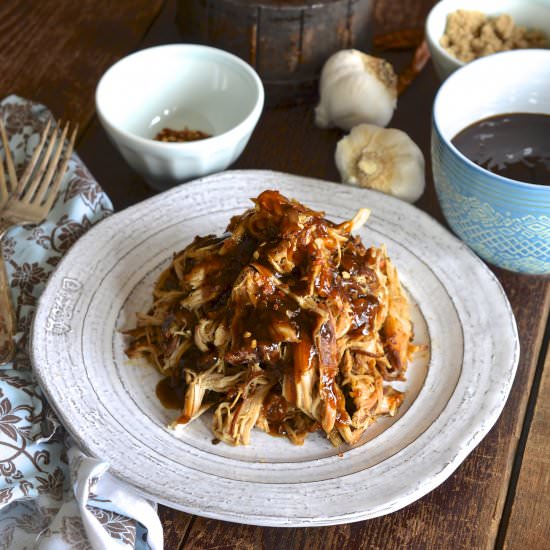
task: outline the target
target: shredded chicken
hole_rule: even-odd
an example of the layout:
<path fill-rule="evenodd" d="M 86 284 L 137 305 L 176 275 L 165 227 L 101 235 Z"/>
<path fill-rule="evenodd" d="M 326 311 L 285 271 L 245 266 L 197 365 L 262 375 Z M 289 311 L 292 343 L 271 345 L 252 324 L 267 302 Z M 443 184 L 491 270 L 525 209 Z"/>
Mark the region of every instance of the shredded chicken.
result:
<path fill-rule="evenodd" d="M 394 415 L 405 397 L 389 383 L 403 379 L 410 358 L 415 351 L 408 301 L 384 248 L 367 248 L 351 232 L 366 222 L 369 212 L 362 208 L 352 220 L 337 225 L 325 219 L 322 212 L 315 212 L 275 191 L 264 191 L 253 201 L 255 206 L 231 220 L 224 236 L 198 237 L 182 251 L 175 254 L 169 267 L 160 275 L 153 292 L 153 306 L 147 314 L 139 314 L 127 351 L 129 357 L 145 357 L 167 378 L 163 386 L 174 393 L 180 413 L 172 425 L 184 424 L 212 408 L 214 435 L 220 440 L 233 445 L 248 444 L 253 426 L 274 435 L 284 435 L 296 444 L 302 444 L 309 433 L 322 429 L 333 444 L 356 443 L 367 427 L 381 415 Z"/>

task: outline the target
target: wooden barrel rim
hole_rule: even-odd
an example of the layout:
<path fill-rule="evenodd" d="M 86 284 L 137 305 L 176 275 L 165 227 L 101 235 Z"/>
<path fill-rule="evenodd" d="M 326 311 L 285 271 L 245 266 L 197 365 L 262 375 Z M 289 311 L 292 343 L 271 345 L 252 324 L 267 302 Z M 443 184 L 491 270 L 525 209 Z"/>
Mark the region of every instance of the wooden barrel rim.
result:
<path fill-rule="evenodd" d="M 327 5 L 343 3 L 342 4 L 354 2 L 352 0 L 312 0 L 308 2 L 307 0 L 261 0 L 257 1 L 245 0 L 225 0 L 225 4 L 232 4 L 237 6 L 241 6 L 249 8 L 277 8 L 293 10 L 312 9 L 318 9 L 325 8 Z"/>

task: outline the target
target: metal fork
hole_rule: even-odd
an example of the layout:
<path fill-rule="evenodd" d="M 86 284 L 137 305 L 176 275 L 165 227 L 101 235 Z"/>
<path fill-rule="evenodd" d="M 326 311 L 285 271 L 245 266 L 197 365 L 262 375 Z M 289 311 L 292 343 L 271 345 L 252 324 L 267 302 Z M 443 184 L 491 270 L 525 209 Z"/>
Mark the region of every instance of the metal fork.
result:
<path fill-rule="evenodd" d="M 54 203 L 69 160 L 72 154 L 78 127 L 73 128 L 68 145 L 64 148 L 65 140 L 69 132 L 69 122 L 61 129 L 59 124 L 52 125 L 52 120 L 48 121 L 43 131 L 39 142 L 20 180 L 17 180 L 15 167 L 4 127 L 0 119 L 0 134 L 5 153 L 6 172 L 0 157 L 0 242 L 6 231 L 14 225 L 39 224 L 46 218 Z M 2 251 L 0 245 L 0 365 L 9 362 L 13 357 L 15 350 L 13 339 L 16 326 L 15 317 Z"/>

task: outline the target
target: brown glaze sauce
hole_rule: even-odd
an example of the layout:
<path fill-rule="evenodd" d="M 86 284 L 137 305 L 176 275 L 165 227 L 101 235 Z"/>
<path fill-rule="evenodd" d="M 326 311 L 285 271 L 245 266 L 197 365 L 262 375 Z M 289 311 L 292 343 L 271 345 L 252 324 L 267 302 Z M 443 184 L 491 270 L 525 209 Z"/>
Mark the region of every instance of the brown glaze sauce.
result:
<path fill-rule="evenodd" d="M 205 269 L 202 293 L 219 295 L 220 299 L 203 306 L 211 319 L 222 313 L 229 294 L 244 270 L 252 270 L 259 289 L 256 304 L 234 302 L 227 314 L 232 321 L 230 328 L 232 344 L 223 359 L 236 366 L 259 362 L 266 371 L 273 371 L 275 379 L 282 379 L 282 372 L 298 382 L 306 370 L 319 369 L 319 389 L 328 405 L 335 409 L 337 426 L 349 425 L 351 421 L 346 409 L 346 396 L 334 386 L 339 372 L 334 322 L 325 320 L 313 311 L 303 309 L 285 291 L 301 296 L 315 295 L 349 305 L 351 331 L 367 334 L 373 330 L 374 318 L 381 307 L 371 288 L 377 280 L 373 270 L 368 264 L 368 251 L 357 238 L 352 238 L 339 259 L 322 257 L 312 242 L 317 237 L 326 237 L 333 224 L 319 215 L 314 216 L 309 229 L 302 232 L 288 256 L 294 267 L 287 273 L 276 273 L 269 261 L 287 235 L 292 235 L 299 226 L 300 209 L 293 205 L 281 204 L 275 194 L 265 193 L 262 198 L 279 219 L 273 226 L 249 227 L 249 231 L 238 238 L 232 236 L 232 221 L 225 236 L 196 237 L 194 244 L 218 248 L 218 252 L 203 261 L 188 260 L 187 269 Z M 271 396 L 262 406 L 272 435 L 286 435 L 285 419 L 288 407 L 296 405 L 295 385 L 289 384 L 284 397 L 279 393 Z M 185 383 L 169 377 L 158 382 L 156 393 L 163 406 L 172 409 L 181 409 L 184 403 Z M 219 360 L 214 351 L 201 353 L 194 345 L 180 360 L 180 367 L 188 365 L 194 370 L 204 370 Z M 188 315 L 185 328 L 193 330 L 197 320 Z M 177 287 L 177 279 L 174 273 L 173 280 L 166 279 L 164 288 Z M 170 318 L 162 328 L 166 331 L 175 319 Z M 294 332 L 296 340 L 288 339 L 289 330 Z M 354 278 L 359 276 L 367 284 L 359 284 Z M 266 241 L 255 234 L 267 236 Z M 311 273 L 317 273 L 312 280 Z"/>
<path fill-rule="evenodd" d="M 269 424 L 270 430 L 270 435 L 277 436 L 286 436 L 286 429 L 284 425 L 284 421 L 287 413 L 288 405 L 287 401 L 280 395 L 269 395 L 267 399 L 263 404 L 263 412 Z"/>
<path fill-rule="evenodd" d="M 168 409 L 174 409 L 178 410 L 183 408 L 184 398 L 184 389 L 181 384 L 175 386 L 172 377 L 166 377 L 159 381 L 156 386 L 156 396 L 164 407 Z"/>
<path fill-rule="evenodd" d="M 478 165 L 498 175 L 518 181 L 541 185 L 550 185 L 550 115 L 534 113 L 508 113 L 483 119 L 465 128 L 454 137 L 452 141 L 459 151 Z"/>

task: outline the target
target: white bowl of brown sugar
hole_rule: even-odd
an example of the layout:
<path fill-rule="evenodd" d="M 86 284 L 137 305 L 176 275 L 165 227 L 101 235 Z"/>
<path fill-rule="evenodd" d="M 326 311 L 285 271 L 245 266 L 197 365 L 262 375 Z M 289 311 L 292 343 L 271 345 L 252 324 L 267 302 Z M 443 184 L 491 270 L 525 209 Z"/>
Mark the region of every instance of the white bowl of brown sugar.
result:
<path fill-rule="evenodd" d="M 441 0 L 431 9 L 426 22 L 426 38 L 437 74 L 443 80 L 458 68 L 475 59 L 503 51 L 530 48 L 550 48 L 550 2 L 545 0 Z"/>

